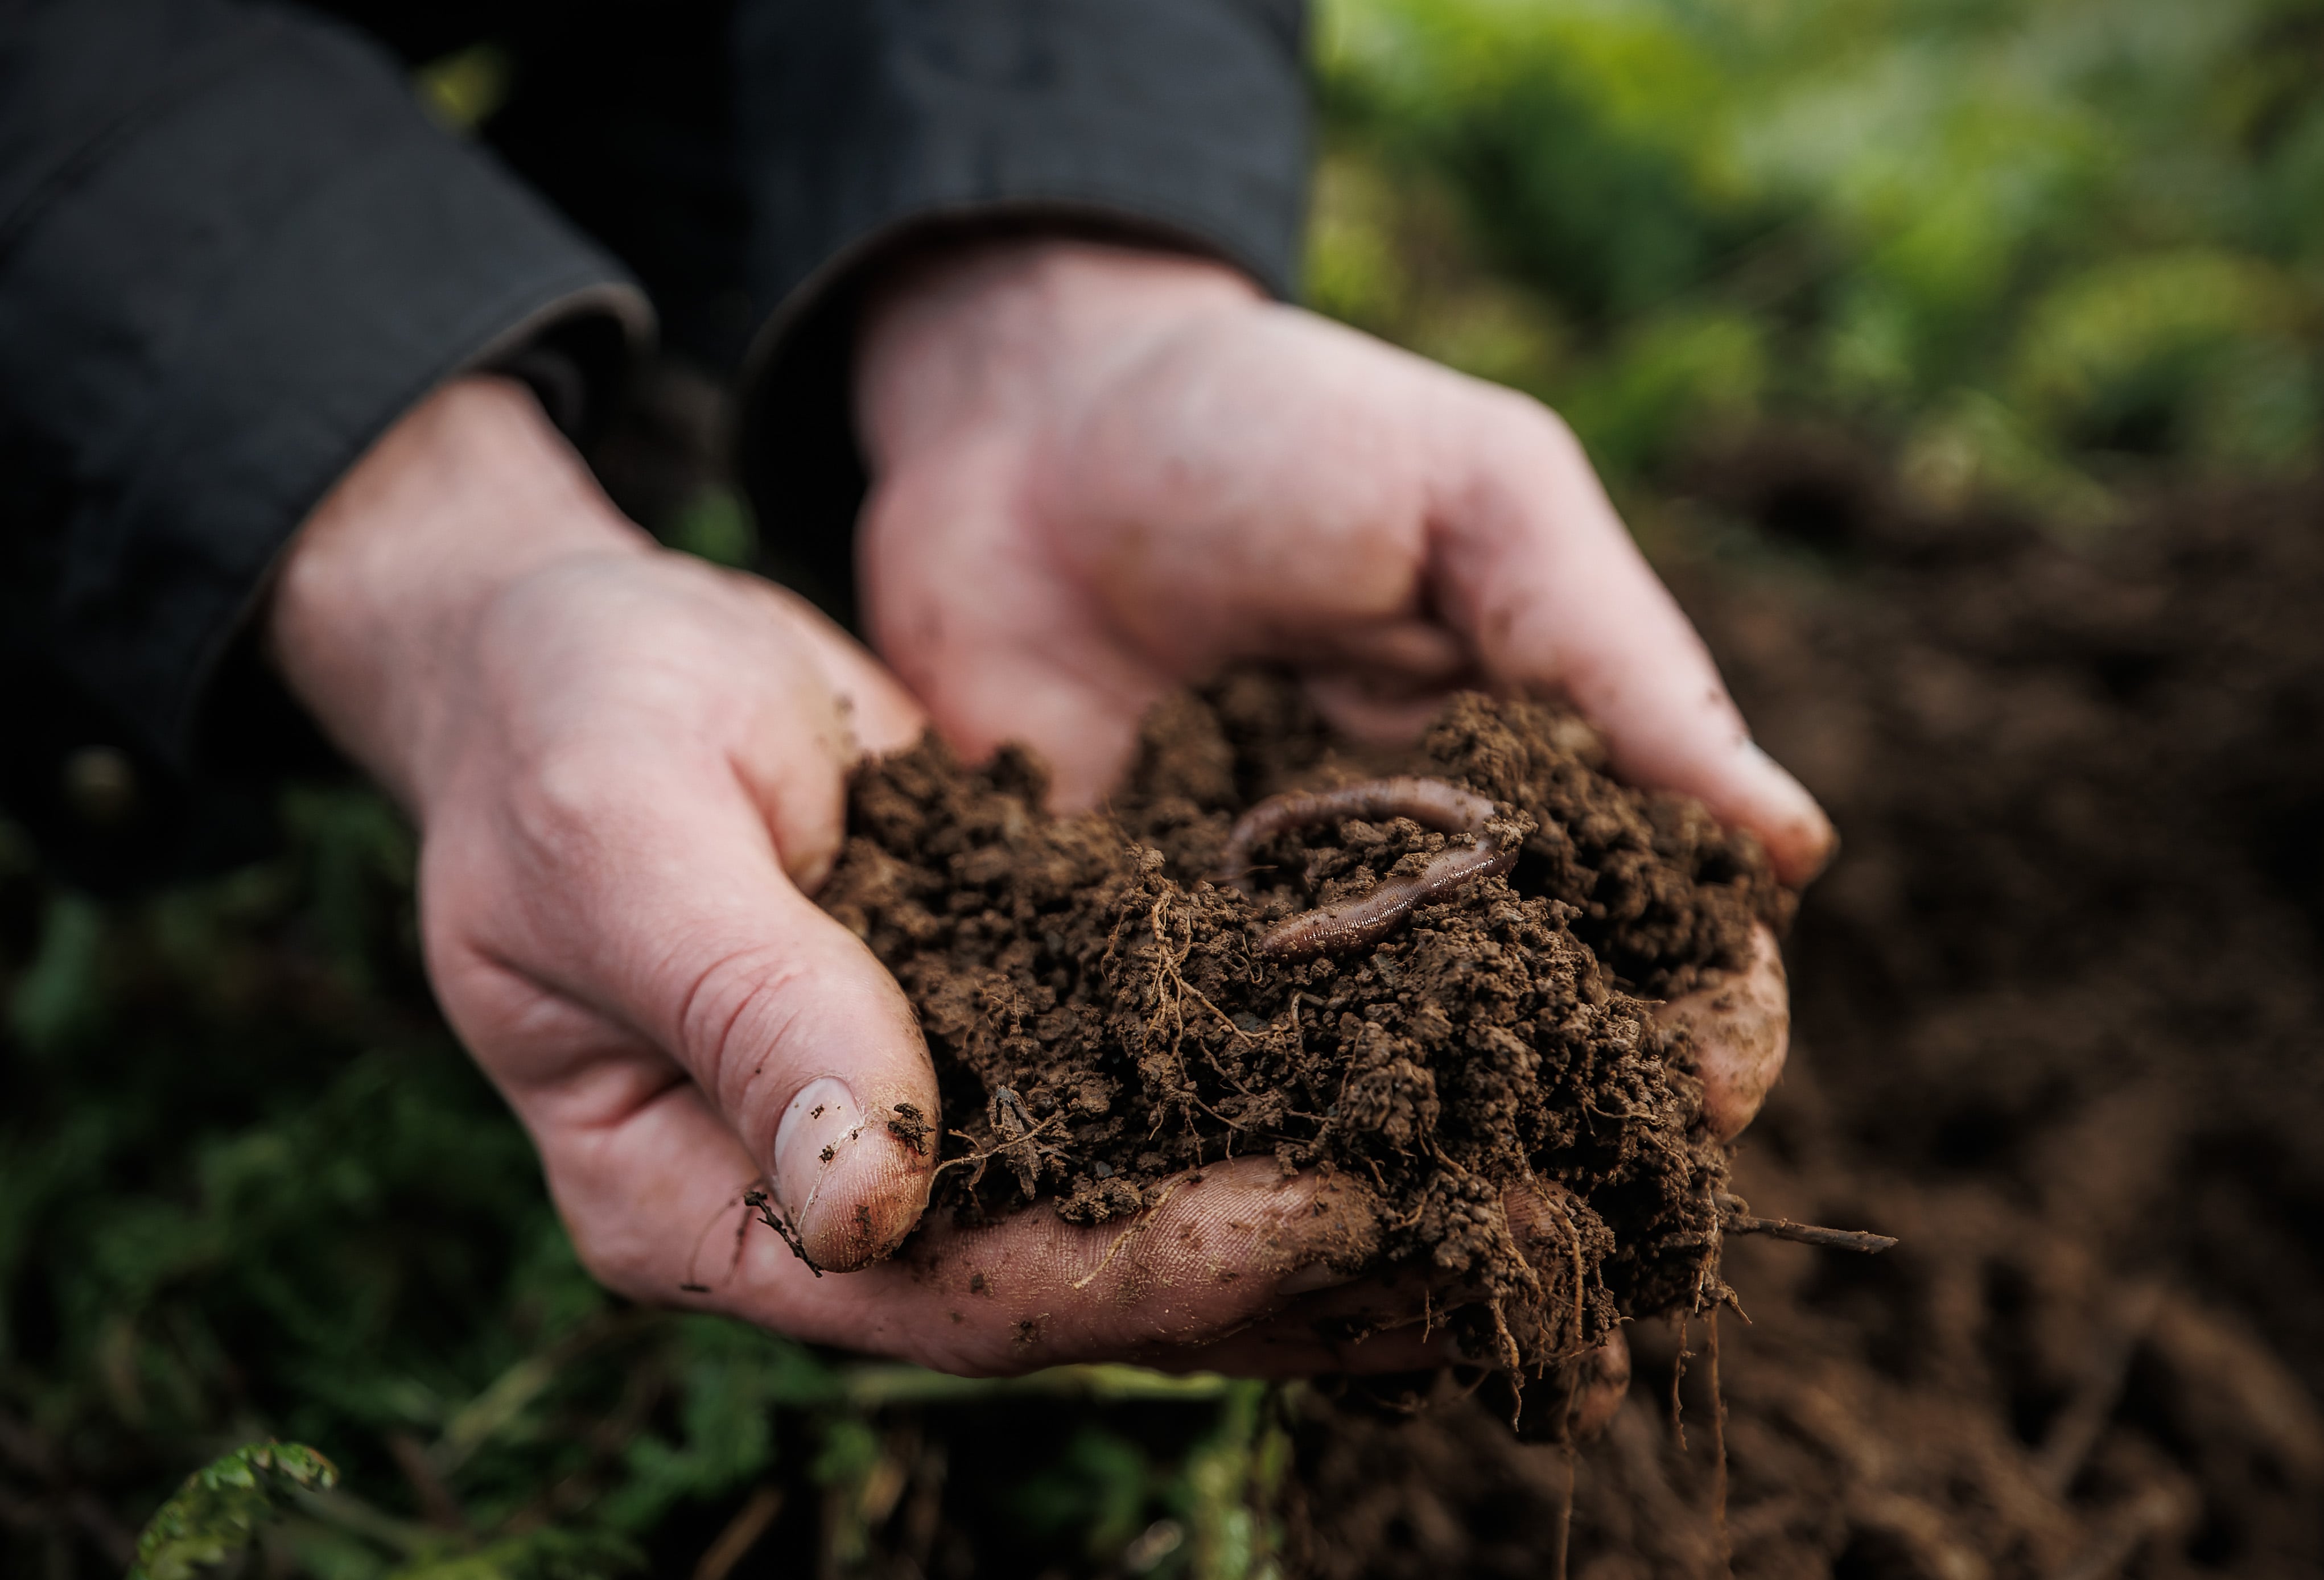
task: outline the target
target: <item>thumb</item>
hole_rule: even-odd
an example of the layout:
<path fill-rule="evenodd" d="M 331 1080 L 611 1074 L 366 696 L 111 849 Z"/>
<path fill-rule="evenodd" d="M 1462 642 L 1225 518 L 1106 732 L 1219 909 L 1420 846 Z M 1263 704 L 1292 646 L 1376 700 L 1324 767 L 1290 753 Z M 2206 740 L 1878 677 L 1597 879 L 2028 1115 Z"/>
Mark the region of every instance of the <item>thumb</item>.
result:
<path fill-rule="evenodd" d="M 837 854 L 844 815 L 832 767 L 861 749 L 892 750 L 919 732 L 918 710 L 856 647 L 793 595 L 755 582 L 743 590 L 782 611 L 807 671 L 773 692 L 772 714 L 741 733 L 747 743 L 726 758 L 734 778 L 691 776 L 692 796 L 672 785 L 672 808 L 713 790 L 708 815 L 668 817 L 659 827 L 672 848 L 657 855 L 650 836 L 636 854 L 634 902 L 603 913 L 637 933 L 649 970 L 632 988 L 633 1005 L 761 1164 L 785 1236 L 814 1267 L 849 1272 L 887 1256 L 917 1224 L 927 1199 L 936 1161 L 940 1098 L 918 1020 L 891 976 L 862 943 L 801 892 L 826 874 Z M 820 751 L 785 750 L 784 745 L 821 737 Z"/>
<path fill-rule="evenodd" d="M 487 764 L 463 813 L 434 820 L 423 845 L 421 888 L 430 970 L 455 1025 L 532 1127 L 576 1226 L 624 1263 L 653 1248 L 632 1241 L 659 1232 L 636 1174 L 608 1176 L 593 1162 L 619 1154 L 608 1144 L 638 1125 L 689 1080 L 771 1190 L 771 1207 L 798 1250 L 822 1270 L 853 1270 L 889 1254 L 918 1220 L 934 1171 L 938 1102 L 934 1070 L 902 991 L 863 943 L 812 903 L 789 873 L 825 866 L 838 842 L 840 790 L 836 768 L 811 771 L 810 721 L 759 717 L 708 743 L 617 729 L 547 763 Z M 692 1169 L 716 1172 L 719 1190 L 733 1190 L 736 1154 L 696 1142 L 657 1165 L 673 1183 Z M 773 695 L 813 696 L 812 678 L 796 675 Z M 754 744 L 729 752 L 715 744 L 730 739 Z M 777 757 L 792 776 L 778 783 Z"/>
<path fill-rule="evenodd" d="M 1512 396 L 1490 422 L 1464 421 L 1439 452 L 1447 458 L 1433 481 L 1431 515 L 1447 611 L 1471 635 L 1488 674 L 1499 680 L 1564 693 L 1605 735 L 1616 769 L 1632 782 L 1692 794 L 1723 822 L 1749 829 L 1762 840 L 1783 882 L 1802 886 L 1824 867 L 1837 843 L 1831 822 L 1807 791 L 1753 742 L 1702 642 L 1636 547 L 1572 432 L 1536 402 Z"/>
<path fill-rule="evenodd" d="M 860 941 L 811 903 L 788 877 L 756 810 L 739 789 L 721 797 L 657 776 L 634 779 L 620 808 L 595 797 L 555 815 L 566 829 L 548 829 L 536 805 L 518 871 L 499 882 L 456 841 L 438 842 L 423 856 L 422 887 L 435 890 L 430 968 L 456 1030 L 506 1089 L 539 1140 L 555 1179 L 575 1160 L 559 1198 L 586 1219 L 585 1238 L 623 1242 L 651 1226 L 634 1179 L 600 1178 L 587 1162 L 688 1079 L 763 1177 L 787 1239 L 818 1269 L 849 1271 L 885 1256 L 913 1227 L 928 1198 L 938 1110 L 935 1076 L 913 1015 L 895 982 Z M 721 1190 L 733 1189 L 732 1153 L 660 1162 L 672 1177 L 692 1167 L 716 1171 Z M 475 893 L 484 884 L 527 896 L 514 917 Z M 559 859 L 537 859 L 542 841 L 566 846 Z"/>
<path fill-rule="evenodd" d="M 934 1073 L 914 1017 L 893 980 L 860 942 L 804 898 L 779 872 L 761 872 L 759 894 L 712 905 L 644 987 L 661 1043 L 673 1051 L 766 1172 L 776 1216 L 795 1249 L 818 1269 L 846 1272 L 883 1258 L 912 1230 L 927 1203 L 936 1160 L 938 1099 Z"/>
<path fill-rule="evenodd" d="M 817 908 L 790 882 L 761 822 L 739 790 L 719 798 L 658 776 L 634 779 L 616 807 L 601 795 L 548 798 L 557 809 L 528 808 L 521 840 L 449 831 L 423 846 L 421 887 L 430 970 L 449 1018 L 533 1132 L 561 1205 L 593 1264 L 613 1269 L 667 1263 L 665 1197 L 695 1195 L 687 1179 L 721 1196 L 757 1174 L 793 1246 L 821 1270 L 850 1271 L 884 1256 L 911 1230 L 926 1203 L 934 1166 L 936 1086 L 926 1050 L 902 993 L 862 942 Z M 690 1087 L 703 1114 L 680 1144 L 667 1122 L 670 1098 Z"/>
<path fill-rule="evenodd" d="M 1140 718 L 1177 677 L 1110 634 L 1105 617 L 1066 573 L 1023 549 L 1024 515 L 1015 449 L 1003 442 L 963 442 L 882 477 L 867 501 L 861 527 L 863 606 L 876 644 L 963 758 L 978 762 L 1012 740 L 1035 748 L 1051 772 L 1049 803 L 1058 810 L 1094 804 L 1111 789 L 1134 749 Z"/>

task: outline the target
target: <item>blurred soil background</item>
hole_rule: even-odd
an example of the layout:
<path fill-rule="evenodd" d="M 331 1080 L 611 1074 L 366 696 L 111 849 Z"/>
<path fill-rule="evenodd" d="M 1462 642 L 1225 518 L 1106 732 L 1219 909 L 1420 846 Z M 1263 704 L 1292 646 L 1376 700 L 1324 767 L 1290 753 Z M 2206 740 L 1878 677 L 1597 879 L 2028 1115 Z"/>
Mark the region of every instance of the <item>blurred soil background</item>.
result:
<path fill-rule="evenodd" d="M 1902 1236 L 1877 1262 L 1752 1242 L 1728 1261 L 1751 1323 L 1720 1323 L 1715 1406 L 1709 1334 L 1637 1331 L 1638 1382 L 1607 1440 L 1567 1462 L 1455 1399 L 1407 1420 L 1368 1396 L 1080 1367 L 1012 1382 L 964 1382 L 611 1301 L 577 1270 L 521 1135 L 433 1014 L 412 943 L 410 832 L 368 791 L 318 784 L 285 796 L 283 856 L 197 887 L 107 903 L 48 883 L 21 837 L 0 838 L 0 1574 L 117 1574 L 141 1522 L 191 1469 L 267 1435 L 315 1445 L 345 1473 L 337 1491 L 289 1499 L 246 1572 L 326 1576 L 870 1575 L 1545 1575 L 1570 1497 L 1577 1575 L 2268 1576 L 2324 1570 L 2324 491 L 2312 482 L 2324 394 L 2324 5 L 2278 0 L 1335 0 L 1316 38 L 1323 142 L 1308 284 L 1317 308 L 1558 406 L 1591 447 L 1640 537 L 1702 625 L 1761 736 L 1832 808 L 1848 849 L 1805 904 L 1790 949 L 1798 1024 L 1792 1072 L 1739 1151 L 1738 1185 L 1757 1209 Z M 712 558 L 782 567 L 723 480 L 713 386 L 665 366 L 598 462 L 613 488 L 666 539 Z M 420 85 L 488 109 L 489 41 Z"/>

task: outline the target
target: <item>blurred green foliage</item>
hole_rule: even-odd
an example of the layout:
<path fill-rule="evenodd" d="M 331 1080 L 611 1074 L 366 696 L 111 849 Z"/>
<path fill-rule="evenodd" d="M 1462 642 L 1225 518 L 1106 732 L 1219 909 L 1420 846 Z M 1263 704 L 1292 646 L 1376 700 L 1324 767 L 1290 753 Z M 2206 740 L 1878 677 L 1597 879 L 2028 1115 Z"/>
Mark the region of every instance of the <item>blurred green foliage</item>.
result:
<path fill-rule="evenodd" d="M 1264 1389 L 1100 1366 L 984 1383 L 818 1353 L 727 1322 L 632 1309 L 599 1291 L 576 1265 L 522 1134 L 434 1015 L 416 962 L 409 831 L 375 796 L 338 788 L 289 797 L 290 852 L 217 884 L 107 905 L 43 882 L 23 840 L 0 826 L 0 1571 L 57 1576 L 121 1572 L 137 1557 L 137 1530 L 205 1463 L 201 1498 L 170 1504 L 145 1566 L 156 1576 L 257 1539 L 263 1572 L 346 1580 L 572 1580 L 619 1574 L 961 1572 L 1146 1575 L 1249 1580 L 1277 1573 L 1270 1506 L 1286 1446 Z M 1936 507 L 1996 491 L 2061 517 L 2098 518 L 2152 470 L 2305 466 L 2324 425 L 2324 0 L 1323 0 L 1317 69 L 1324 132 L 1307 284 L 1323 310 L 1558 406 L 1619 487 L 1644 487 L 1701 445 L 1767 419 L 1838 424 L 1893 448 L 1908 485 Z M 672 538 L 727 564 L 750 557 L 753 528 L 733 494 L 706 487 Z M 447 121 L 468 125 L 503 87 L 494 56 L 447 60 L 421 88 Z M 311 1443 L 346 1474 L 295 1486 L 244 1445 Z"/>
<path fill-rule="evenodd" d="M 168 1497 L 144 1563 L 152 1576 L 205 1572 L 256 1535 L 265 1572 L 342 1580 L 583 1580 L 641 1571 L 693 1573 L 744 1509 L 761 1509 L 754 1572 L 877 1573 L 935 1527 L 908 1530 L 916 1490 L 946 1520 L 999 1526 L 978 1539 L 1099 1566 L 1151 1555 L 1139 1573 L 1247 1580 L 1261 1575 L 1267 1531 L 1250 1512 L 1264 1390 L 1121 1367 L 1067 1367 L 1017 1382 L 971 1381 L 825 1354 L 724 1319 L 641 1310 L 606 1296 L 576 1264 L 521 1132 L 434 1015 L 417 966 L 409 832 L 373 794 L 346 789 L 294 793 L 286 856 L 213 885 L 107 905 L 42 883 L 21 841 L 0 836 L 0 977 L 10 1029 L 0 1059 L 0 1574 L 117 1575 L 133 1561 L 137 1529 Z M 312 1445 L 346 1473 L 343 1485 L 288 1474 L 276 1438 Z M 992 1452 L 954 1451 L 953 1483 L 999 1477 L 1005 1499 L 975 1486 L 946 1504 L 943 1446 L 955 1437 Z"/>
<path fill-rule="evenodd" d="M 1562 410 L 1618 483 L 1635 480 L 1725 431 L 1770 418 L 1837 423 L 1896 448 L 1908 483 L 1940 508 L 1991 491 L 2065 516 L 2097 514 L 2153 467 L 2272 469 L 2310 464 L 2324 418 L 2324 7 L 2311 0 L 1323 0 L 1320 57 L 1326 133 L 1308 280 L 1317 306 L 1460 367 L 1532 391 Z"/>

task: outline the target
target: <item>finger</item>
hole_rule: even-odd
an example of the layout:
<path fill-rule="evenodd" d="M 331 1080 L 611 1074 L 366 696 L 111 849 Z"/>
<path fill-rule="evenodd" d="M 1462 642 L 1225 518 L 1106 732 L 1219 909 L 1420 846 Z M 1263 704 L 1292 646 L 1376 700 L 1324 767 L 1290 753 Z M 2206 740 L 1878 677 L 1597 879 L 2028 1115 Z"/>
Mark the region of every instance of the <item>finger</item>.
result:
<path fill-rule="evenodd" d="M 890 1251 L 918 1217 L 934 1159 L 923 1126 L 937 1104 L 932 1070 L 908 1005 L 868 950 L 793 889 L 770 852 L 736 849 L 755 822 L 693 849 L 632 819 L 601 825 L 628 847 L 580 886 L 567 885 L 561 902 L 595 919 L 552 969 L 517 969 L 507 957 L 459 942 L 429 950 L 455 1025 L 474 1047 L 527 1045 L 531 1052 L 490 1061 L 538 1135 L 560 1126 L 600 1126 L 689 1076 L 752 1162 L 748 1177 L 769 1179 L 787 1223 L 818 1266 L 857 1267 Z"/>
<path fill-rule="evenodd" d="M 1803 886 L 1823 866 L 1835 844 L 1831 823 L 1810 795 L 1753 742 L 1702 641 L 1637 549 L 1573 436 L 1537 402 L 1465 382 L 1445 390 L 1437 412 L 1438 458 L 1429 501 L 1446 613 L 1474 639 L 1487 674 L 1506 683 L 1564 693 L 1606 735 L 1615 768 L 1630 782 L 1693 794 L 1722 820 L 1758 834 L 1784 882 Z"/>
<path fill-rule="evenodd" d="M 793 632 L 850 726 L 854 752 L 882 755 L 910 747 L 928 726 L 926 713 L 894 676 L 835 622 L 798 594 L 759 577 L 738 575 L 736 580 L 751 595 L 770 604 Z"/>
<path fill-rule="evenodd" d="M 1377 1247 L 1377 1208 L 1368 1193 L 1309 1172 L 1286 1181 L 1266 1160 L 1238 1161 L 1183 1180 L 1153 1208 L 1125 1223 L 1072 1226 L 1038 1207 L 985 1228 L 933 1224 L 896 1259 L 859 1272 L 818 1277 L 742 1205 L 752 1161 L 693 1089 L 680 1087 L 641 1102 L 615 1124 L 561 1129 L 542 1148 L 559 1201 L 567 1204 L 647 1203 L 650 1227 L 576 1237 L 594 1274 L 639 1300 L 696 1304 L 755 1320 L 804 1338 L 906 1358 L 962 1374 L 998 1374 L 1089 1359 L 1130 1359 L 1165 1369 L 1274 1377 L 1416 1371 L 1469 1360 L 1443 1327 L 1454 1303 L 1418 1268 L 1390 1269 L 1326 1291 L 1299 1295 L 1323 1269 L 1360 1267 Z M 583 1210 L 583 1223 L 619 1222 L 618 1212 Z"/>
<path fill-rule="evenodd" d="M 964 444 L 881 479 L 863 511 L 858 553 L 868 633 L 957 753 L 980 762 L 1006 742 L 1033 746 L 1051 772 L 1050 804 L 1066 812 L 1093 804 L 1114 785 L 1135 744 L 1139 718 L 1177 682 L 1166 668 L 1098 629 L 1102 615 L 1048 556 L 1031 552 L 1025 538 L 1014 456 L 998 446 Z"/>
<path fill-rule="evenodd" d="M 1314 1269 L 1333 1265 L 1351 1275 L 1376 1255 L 1379 1229 L 1373 1195 L 1347 1179 L 1307 1172 L 1286 1179 L 1270 1159 L 1241 1159 L 1179 1177 L 1160 1186 L 1154 1205 L 1130 1218 L 1092 1226 L 1069 1225 L 1038 1205 L 991 1226 L 972 1229 L 935 1222 L 899 1260 L 918 1298 L 936 1302 L 960 1346 L 943 1359 L 953 1369 L 1008 1369 L 1071 1359 L 1128 1358 L 1181 1370 L 1199 1365 L 1198 1353 L 1284 1307 L 1290 1288 L 1305 1287 Z M 1006 1332 L 1005 1352 L 991 1343 L 995 1332 Z"/>
<path fill-rule="evenodd" d="M 1462 1307 L 1489 1298 L 1473 1281 L 1447 1280 L 1422 1265 L 1384 1268 L 1330 1291 L 1291 1302 L 1267 1320 L 1180 1358 L 1189 1366 L 1250 1375 L 1380 1374 L 1494 1362 L 1464 1344 L 1452 1326 Z M 1554 1330 L 1582 1269 L 1569 1258 L 1581 1248 L 1571 1194 L 1552 1181 L 1534 1180 L 1510 1187 L 1502 1199 L 1518 1253 L 1541 1276 Z M 1631 1374 L 1630 1353 L 1622 1329 L 1617 1328 L 1549 1379 L 1555 1386 L 1539 1398 L 1556 1412 L 1552 1436 L 1586 1443 L 1603 1432 L 1627 1392 Z M 1566 1326 L 1563 1341 L 1570 1344 L 1576 1328 Z"/>
<path fill-rule="evenodd" d="M 1167 690 L 1240 657 L 1271 657 L 1332 682 L 1349 675 L 1389 692 L 1441 691 L 1467 671 L 1467 651 L 1424 608 L 1416 442 L 1398 402 L 1375 399 L 1381 347 L 1354 333 L 1283 308 L 1181 339 L 1132 364 L 1028 464 L 1005 446 L 964 446 L 882 479 L 868 510 L 862 552 L 875 638 L 957 743 L 974 749 L 1010 737 L 1034 742 L 1056 768 L 1053 802 L 1066 809 L 1092 803 L 1111 787 L 1134 747 L 1138 717 Z"/>
<path fill-rule="evenodd" d="M 430 969 L 455 1024 L 520 1104 L 557 1114 L 535 1124 L 603 1125 L 678 1077 L 688 1075 L 768 1179 L 790 1227 L 818 1264 L 851 1268 L 887 1254 L 918 1219 L 935 1159 L 926 1132 L 937 1106 L 933 1072 L 908 1005 L 867 948 L 802 895 L 790 873 L 825 861 L 838 842 L 849 725 L 800 644 L 762 632 L 763 620 L 717 620 L 724 587 L 689 620 L 659 622 L 650 645 L 613 655 L 574 705 L 593 721 L 577 726 L 556 708 L 512 711 L 504 750 L 483 757 L 476 771 L 509 782 L 464 789 L 449 804 L 483 811 L 431 824 L 421 867 Z M 577 627 L 622 630 L 618 610 L 601 619 L 506 632 L 521 653 L 486 652 L 484 684 L 497 664 L 584 665 L 591 657 L 560 650 Z M 707 684 L 729 665 L 761 678 L 753 685 Z M 701 718 L 708 692 L 733 716 Z"/>
<path fill-rule="evenodd" d="M 641 1300 L 696 1304 L 754 1320 L 804 1339 L 905 1358 L 960 1374 L 1005 1374 L 1066 1362 L 1129 1358 L 1181 1370 L 1207 1368 L 1220 1339 L 1243 1331 L 1282 1305 L 1285 1274 L 1336 1257 L 1366 1255 L 1378 1232 L 1369 1194 L 1309 1173 L 1286 1181 L 1270 1160 L 1241 1160 L 1168 1183 L 1156 1206 L 1129 1220 L 1076 1226 L 1040 1205 L 984 1227 L 931 1221 L 895 1258 L 862 1271 L 818 1276 L 742 1204 L 752 1162 L 696 1093 L 681 1087 L 601 1125 L 567 1127 L 543 1148 L 560 1201 L 597 1202 L 627 1194 L 651 1204 L 653 1229 L 581 1242 L 594 1274 Z"/>
<path fill-rule="evenodd" d="M 1484 1308 L 1501 1296 L 1479 1274 L 1448 1275 L 1424 1261 L 1374 1267 L 1364 1276 L 1293 1300 L 1263 1323 L 1219 1343 L 1198 1364 L 1250 1374 L 1379 1373 L 1461 1364 L 1500 1364 L 1504 1355 L 1476 1349 L 1472 1323 L 1456 1328 L 1467 1308 Z M 1536 1364 L 1577 1340 L 1582 1314 L 1573 1294 L 1581 1288 L 1582 1243 L 1571 1193 L 1553 1181 L 1535 1180 L 1515 1184 L 1502 1194 L 1511 1250 L 1538 1278 L 1542 1306 L 1530 1320 L 1505 1304 L 1490 1332 L 1517 1327 L 1536 1336 L 1528 1364 Z M 1291 1289 L 1308 1281 L 1304 1273 L 1286 1281 Z"/>
<path fill-rule="evenodd" d="M 1771 930 L 1763 923 L 1753 929 L 1750 958 L 1742 969 L 1662 1006 L 1656 1015 L 1665 1024 L 1684 1027 L 1690 1034 L 1704 1093 L 1704 1117 L 1718 1140 L 1731 1140 L 1750 1124 L 1781 1074 L 1787 1055 L 1789 1020 L 1787 981 L 1780 951 Z"/>

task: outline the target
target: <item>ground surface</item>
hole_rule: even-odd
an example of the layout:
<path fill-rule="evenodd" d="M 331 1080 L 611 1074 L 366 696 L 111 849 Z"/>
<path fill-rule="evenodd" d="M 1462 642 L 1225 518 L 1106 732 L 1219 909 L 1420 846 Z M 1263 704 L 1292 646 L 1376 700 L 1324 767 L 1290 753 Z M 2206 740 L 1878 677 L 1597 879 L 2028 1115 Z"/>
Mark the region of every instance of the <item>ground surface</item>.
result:
<path fill-rule="evenodd" d="M 1764 1241 L 1734 1247 L 1726 1272 L 1755 1323 L 1720 1325 L 1729 1471 L 1719 1520 L 1704 1328 L 1678 1394 L 1686 1449 L 1671 1426 L 1677 1337 L 1638 1329 L 1639 1382 L 1605 1442 L 1579 1456 L 1573 1566 L 1592 1577 L 1717 1574 L 1723 1544 L 1738 1574 L 1867 1576 L 2296 1575 L 2324 1565 L 2324 1247 L 2314 1226 L 2324 1188 L 2319 812 L 2324 812 L 2324 508 L 2312 491 L 2258 491 L 2158 501 L 2140 521 L 2076 546 L 2003 519 L 1931 522 L 1899 506 L 1846 448 L 1794 436 L 1704 468 L 1673 571 L 1766 742 L 1823 797 L 1847 839 L 1846 854 L 1803 905 L 1790 951 L 1797 1021 L 1793 1070 L 1740 1150 L 1736 1183 L 1758 1211 L 1872 1226 L 1904 1238 L 1887 1257 L 1849 1260 Z M 1455 1407 L 1392 1427 L 1315 1405 L 1300 1434 L 1314 1572 L 1333 1575 L 1536 1574 L 1567 1484 L 1557 1451 L 1513 1447 L 1479 1411 Z"/>
<path fill-rule="evenodd" d="M 0 1569 L 62 1575 L 119 1573 L 134 1527 L 195 1465 L 268 1431 L 315 1442 L 347 1471 L 347 1497 L 283 1530 L 268 1563 L 285 1571 L 383 1580 L 437 1553 L 473 1575 L 618 1574 L 624 1543 L 659 1575 L 1257 1578 L 1277 1550 L 1288 1573 L 1342 1577 L 1544 1575 L 1572 1484 L 1572 1572 L 1601 1579 L 1717 1574 L 1817 1576 L 2270 1576 L 2324 1571 L 2324 490 L 2202 491 L 2154 500 L 2137 521 L 2065 540 L 1997 518 L 1918 516 L 1841 446 L 1769 440 L 1702 470 L 1684 503 L 1638 519 L 1765 739 L 1832 808 L 1848 848 L 1801 908 L 1789 944 L 1798 1030 L 1792 1070 L 1734 1160 L 1733 1185 L 1758 1212 L 1893 1232 L 1903 1245 L 1875 1260 L 1751 1239 L 1729 1245 L 1721 1272 L 1751 1318 L 1717 1331 L 1729 1471 L 1720 1520 L 1709 1332 L 1649 1321 L 1630 1327 L 1638 1378 L 1605 1439 L 1576 1456 L 1517 1443 L 1491 1408 L 1451 1398 L 1406 1418 L 1401 1392 L 1324 1387 L 1272 1401 L 1256 1389 L 1105 1372 L 974 1385 L 806 1351 L 736 1326 L 622 1309 L 574 1265 L 523 1138 L 429 1006 L 410 929 L 410 843 L 378 802 L 353 792 L 294 796 L 291 858 L 204 889 L 106 909 L 49 887 L 0 840 L 0 945 L 10 1003 L 0 1093 Z M 1563 923 L 1645 995 L 1673 989 L 1587 907 Z M 1330 841 L 1301 838 L 1297 859 L 1332 884 Z M 1155 818 L 1151 843 L 1197 862 Z"/>

